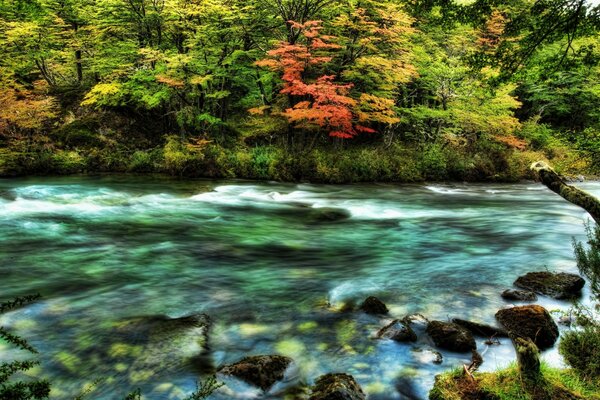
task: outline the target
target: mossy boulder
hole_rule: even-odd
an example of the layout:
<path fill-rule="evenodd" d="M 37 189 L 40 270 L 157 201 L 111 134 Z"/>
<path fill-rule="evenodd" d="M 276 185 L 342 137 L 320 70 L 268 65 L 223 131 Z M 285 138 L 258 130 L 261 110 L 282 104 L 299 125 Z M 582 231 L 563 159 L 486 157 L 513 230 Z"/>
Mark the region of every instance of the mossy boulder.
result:
<path fill-rule="evenodd" d="M 381 338 L 390 339 L 399 342 L 417 342 L 417 335 L 407 322 L 400 320 L 396 319 L 390 323 L 380 329 L 376 334 L 377 338 Z"/>
<path fill-rule="evenodd" d="M 510 335 L 515 337 L 528 338 L 532 340 L 539 349 L 546 349 L 554 345 L 559 336 L 559 329 L 549 313 L 544 307 L 537 305 L 527 305 L 503 309 L 498 311 L 496 315 L 497 320 L 506 328 Z"/>
<path fill-rule="evenodd" d="M 554 273 L 545 271 L 539 272 L 531 272 L 519 277 L 514 283 L 515 286 L 540 294 L 549 296 L 558 299 L 566 299 L 577 298 L 581 296 L 581 291 L 585 284 L 585 280 L 579 275 L 567 273 Z"/>
<path fill-rule="evenodd" d="M 279 355 L 258 355 L 246 357 L 235 363 L 223 366 L 218 371 L 220 374 L 233 376 L 247 383 L 260 388 L 265 391 L 271 388 L 276 382 L 280 381 L 284 378 L 285 372 L 293 361 L 291 358 Z"/>
<path fill-rule="evenodd" d="M 317 379 L 313 388 L 309 400 L 365 400 L 366 396 L 359 385 L 351 375 L 340 373 L 330 373 L 322 376 Z"/>
<path fill-rule="evenodd" d="M 426 330 L 427 334 L 431 337 L 436 346 L 448 350 L 458 352 L 469 352 L 472 350 L 476 349 L 476 343 L 472 334 L 469 330 L 455 323 L 439 321 L 431 321 L 428 325 Z"/>
<path fill-rule="evenodd" d="M 368 314 L 372 314 L 376 315 L 381 314 L 387 314 L 389 311 L 386 305 L 380 300 L 376 297 L 372 296 L 367 297 L 359 307 L 359 309 Z"/>
<path fill-rule="evenodd" d="M 501 293 L 501 297 L 506 300 L 515 301 L 536 301 L 538 297 L 534 292 L 527 290 L 508 289 Z"/>

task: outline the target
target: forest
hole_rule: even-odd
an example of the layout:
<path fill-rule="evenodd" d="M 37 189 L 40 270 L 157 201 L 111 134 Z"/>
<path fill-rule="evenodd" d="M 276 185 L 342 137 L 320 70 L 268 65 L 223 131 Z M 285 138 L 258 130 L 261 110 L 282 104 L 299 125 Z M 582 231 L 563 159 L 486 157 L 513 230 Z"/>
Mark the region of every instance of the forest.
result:
<path fill-rule="evenodd" d="M 562 173 L 573 176 L 598 174 L 600 162 L 600 9 L 593 2 L 581 0 L 481 0 L 456 2 L 445 0 L 1 0 L 0 5 L 0 175 L 67 174 L 86 172 L 153 172 L 187 176 L 324 182 L 453 180 L 458 181 L 514 181 L 531 177 L 528 167 L 534 160 L 548 160 Z"/>

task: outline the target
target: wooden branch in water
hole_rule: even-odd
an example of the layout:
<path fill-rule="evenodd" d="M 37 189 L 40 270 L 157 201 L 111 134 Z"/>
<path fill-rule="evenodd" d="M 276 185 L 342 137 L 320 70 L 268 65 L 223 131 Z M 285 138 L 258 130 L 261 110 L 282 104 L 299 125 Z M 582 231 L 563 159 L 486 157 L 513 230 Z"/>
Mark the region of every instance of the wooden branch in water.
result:
<path fill-rule="evenodd" d="M 537 176 L 539 180 L 551 190 L 570 202 L 584 209 L 590 214 L 597 224 L 600 224 L 600 200 L 592 195 L 582 190 L 568 184 L 546 163 L 542 161 L 539 161 L 532 164 L 530 168 Z"/>

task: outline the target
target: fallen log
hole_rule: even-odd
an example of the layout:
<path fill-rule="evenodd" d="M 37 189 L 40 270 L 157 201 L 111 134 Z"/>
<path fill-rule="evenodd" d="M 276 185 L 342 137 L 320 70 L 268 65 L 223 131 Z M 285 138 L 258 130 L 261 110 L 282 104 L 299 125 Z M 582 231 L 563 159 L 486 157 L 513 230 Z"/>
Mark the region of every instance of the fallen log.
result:
<path fill-rule="evenodd" d="M 592 195 L 582 190 L 568 184 L 545 162 L 539 161 L 532 164 L 530 168 L 536 175 L 540 181 L 551 190 L 573 204 L 582 208 L 588 212 L 597 224 L 600 224 L 600 200 Z"/>

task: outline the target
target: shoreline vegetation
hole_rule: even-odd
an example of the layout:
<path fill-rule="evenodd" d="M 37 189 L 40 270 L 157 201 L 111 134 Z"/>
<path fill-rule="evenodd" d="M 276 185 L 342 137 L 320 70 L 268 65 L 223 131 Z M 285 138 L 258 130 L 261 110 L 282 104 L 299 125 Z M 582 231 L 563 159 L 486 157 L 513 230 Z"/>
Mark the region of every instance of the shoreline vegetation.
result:
<path fill-rule="evenodd" d="M 488 2 L 406 1 L 256 0 L 246 1 L 114 0 L 13 0 L 0 4 L 0 176 L 120 172 L 164 173 L 175 176 L 345 183 L 359 182 L 484 181 L 512 182 L 532 177 L 528 167 L 533 161 L 546 160 L 565 176 L 592 176 L 600 174 L 600 42 L 597 33 L 599 10 L 586 1 L 544 1 Z"/>

